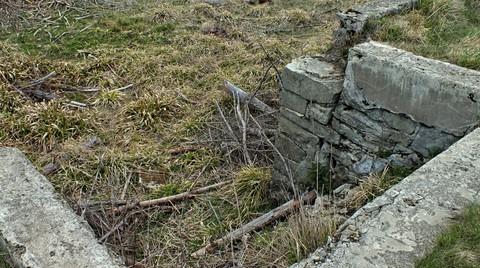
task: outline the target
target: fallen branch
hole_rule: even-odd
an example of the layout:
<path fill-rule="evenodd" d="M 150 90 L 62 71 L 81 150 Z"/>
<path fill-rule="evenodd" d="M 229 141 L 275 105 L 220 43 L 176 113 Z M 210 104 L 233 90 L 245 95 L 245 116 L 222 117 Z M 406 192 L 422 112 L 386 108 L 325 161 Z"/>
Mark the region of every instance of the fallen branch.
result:
<path fill-rule="evenodd" d="M 33 81 L 27 86 L 25 87 L 31 87 L 39 85 L 44 83 L 51 78 L 56 75 L 56 72 L 54 71 L 50 73 L 43 77 Z"/>
<path fill-rule="evenodd" d="M 225 79 L 224 84 L 226 91 L 235 97 L 240 100 L 241 103 L 248 103 L 253 108 L 262 112 L 271 114 L 272 113 L 276 112 L 276 110 L 275 110 L 257 98 L 253 96 L 252 96 L 230 82 L 226 80 Z"/>
<path fill-rule="evenodd" d="M 257 136 L 262 137 L 263 137 L 262 130 L 255 128 L 247 128 L 246 130 L 248 134 Z M 277 130 L 275 129 L 263 129 L 264 132 L 267 137 L 269 137 L 273 136 L 273 137 L 277 134 Z"/>
<path fill-rule="evenodd" d="M 232 231 L 223 237 L 214 241 L 210 243 L 206 246 L 198 250 L 190 255 L 193 257 L 199 257 L 212 252 L 216 249 L 223 246 L 228 243 L 241 239 L 244 235 L 249 233 L 253 231 L 261 229 L 278 219 L 285 217 L 300 207 L 301 204 L 312 203 L 316 199 L 317 195 L 315 191 L 310 191 L 305 194 L 301 197 L 301 201 L 297 199 L 292 200 L 253 220 L 237 229 Z"/>
<path fill-rule="evenodd" d="M 197 189 L 191 191 L 178 194 L 157 199 L 143 201 L 127 204 L 126 202 L 119 207 L 112 210 L 116 213 L 121 212 L 139 207 L 144 208 L 153 206 L 170 205 L 181 201 L 195 198 L 197 195 L 205 193 L 222 187 L 226 185 L 231 183 L 233 181 L 225 181 Z M 121 204 L 123 202 L 117 202 L 117 204 Z"/>
<path fill-rule="evenodd" d="M 111 90 L 111 91 L 115 91 L 120 92 L 128 89 L 134 86 L 134 84 L 128 84 L 130 85 L 126 85 L 126 86 Z"/>

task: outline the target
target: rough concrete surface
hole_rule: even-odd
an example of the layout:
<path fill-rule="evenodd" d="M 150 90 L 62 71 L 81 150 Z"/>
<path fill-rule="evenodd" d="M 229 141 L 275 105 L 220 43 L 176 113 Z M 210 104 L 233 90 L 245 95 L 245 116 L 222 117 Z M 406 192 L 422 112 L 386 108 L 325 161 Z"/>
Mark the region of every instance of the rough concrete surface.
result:
<path fill-rule="evenodd" d="M 0 148 L 0 246 L 6 249 L 14 263 L 18 267 L 41 268 L 91 268 L 100 267 L 104 268 L 123 267 L 117 260 L 110 255 L 106 247 L 99 244 L 87 224 L 76 215 L 67 204 L 55 194 L 54 189 L 44 176 L 40 174 L 19 150 L 11 148 Z"/>
<path fill-rule="evenodd" d="M 444 62 L 426 58 L 376 42 L 369 42 L 358 45 L 351 49 L 346 74 L 344 95 L 348 104 L 360 107 L 365 110 L 383 108 L 393 112 L 407 114 L 415 121 L 423 123 L 429 126 L 436 127 L 448 133 L 460 136 L 477 124 L 480 117 L 480 72 L 464 68 Z"/>
<path fill-rule="evenodd" d="M 360 209 L 340 227 L 339 240 L 330 244 L 328 248 L 319 249 L 307 259 L 293 266 L 295 268 L 345 268 L 350 267 L 361 268 L 366 267 L 405 268 L 414 267 L 415 261 L 433 248 L 435 239 L 440 232 L 468 205 L 480 201 L 480 129 L 477 129 L 426 164 L 382 195 Z"/>

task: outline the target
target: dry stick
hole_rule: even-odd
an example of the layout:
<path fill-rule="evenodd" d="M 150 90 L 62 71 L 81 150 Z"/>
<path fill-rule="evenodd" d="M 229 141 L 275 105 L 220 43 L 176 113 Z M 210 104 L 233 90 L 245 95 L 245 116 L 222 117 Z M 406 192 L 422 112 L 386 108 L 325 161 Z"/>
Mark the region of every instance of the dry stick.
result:
<path fill-rule="evenodd" d="M 54 71 L 50 73 L 43 77 L 38 79 L 31 82 L 27 87 L 31 87 L 41 84 L 45 82 L 52 77 L 56 75 L 56 72 Z"/>
<path fill-rule="evenodd" d="M 196 195 L 208 192 L 215 189 L 219 188 L 231 183 L 233 181 L 229 181 L 221 182 L 194 190 L 174 195 L 161 198 L 137 202 L 130 204 L 126 204 L 112 210 L 117 213 L 132 209 L 138 207 L 142 207 L 142 208 L 154 206 L 165 205 L 170 205 L 176 202 L 183 201 L 183 200 L 192 199 L 196 197 Z"/>
<path fill-rule="evenodd" d="M 246 127 L 247 129 L 248 111 L 248 106 L 245 107 L 245 115 L 242 114 L 240 103 L 240 98 L 236 103 L 236 111 L 238 119 L 240 123 L 240 128 L 242 131 L 242 139 L 243 151 L 245 159 L 247 163 L 247 164 L 252 165 L 253 163 L 248 152 L 247 141 L 247 134 Z M 234 94 L 234 99 L 236 99 L 236 97 Z"/>
<path fill-rule="evenodd" d="M 134 86 L 134 84 L 129 84 L 129 85 L 115 89 L 109 91 L 111 92 L 115 92 L 114 91 L 120 92 L 128 89 Z"/>
<path fill-rule="evenodd" d="M 301 200 L 296 199 L 288 201 L 288 202 L 255 219 L 235 230 L 229 233 L 223 237 L 214 241 L 210 243 L 206 246 L 198 250 L 191 255 L 193 257 L 199 257 L 204 255 L 213 251 L 217 248 L 223 246 L 231 241 L 239 240 L 243 235 L 262 228 L 278 219 L 282 218 L 290 214 L 301 205 L 307 203 L 312 203 L 316 199 L 317 195 L 315 191 L 310 191 L 301 197 Z"/>
<path fill-rule="evenodd" d="M 86 92 L 84 93 L 97 92 L 101 90 L 97 88 L 81 87 L 75 87 L 68 85 L 64 84 L 52 83 L 46 83 L 47 85 L 51 87 L 60 89 L 64 91 L 73 92 Z"/>
<path fill-rule="evenodd" d="M 262 137 L 262 133 L 261 130 L 254 128 L 247 128 L 246 130 L 248 134 Z M 266 135 L 269 136 L 275 136 L 277 134 L 277 130 L 275 129 L 263 129 Z"/>
<path fill-rule="evenodd" d="M 226 88 L 227 92 L 235 96 L 243 103 L 248 103 L 254 108 L 262 112 L 271 114 L 276 112 L 277 111 L 255 97 L 250 98 L 250 95 L 238 87 L 234 85 L 230 82 L 226 80 L 224 82 L 225 90 Z"/>
<path fill-rule="evenodd" d="M 228 130 L 233 139 L 239 144 L 240 144 L 239 140 L 238 139 L 230 125 L 226 119 L 221 108 L 218 103 L 218 102 L 215 101 L 216 106 L 218 111 Z"/>

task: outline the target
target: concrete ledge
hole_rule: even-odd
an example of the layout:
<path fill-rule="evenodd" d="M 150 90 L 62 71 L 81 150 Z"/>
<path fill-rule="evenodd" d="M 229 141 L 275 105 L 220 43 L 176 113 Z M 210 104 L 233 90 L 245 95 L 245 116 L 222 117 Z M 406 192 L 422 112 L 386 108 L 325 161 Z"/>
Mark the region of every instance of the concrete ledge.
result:
<path fill-rule="evenodd" d="M 91 268 L 100 267 L 104 268 L 117 267 L 123 267 L 120 262 L 111 256 L 105 246 L 99 244 L 87 224 L 80 219 L 71 209 L 68 205 L 55 194 L 54 189 L 44 176 L 40 174 L 19 150 L 11 148 L 0 148 L 0 246 L 6 249 L 16 267 L 43 268 Z"/>
<path fill-rule="evenodd" d="M 331 245 L 330 249 L 319 249 L 309 258 L 294 266 L 296 268 L 337 268 L 350 267 L 361 268 L 373 267 L 406 268 L 415 266 L 415 261 L 433 248 L 436 237 L 465 206 L 480 201 L 480 129 L 477 129 L 393 187 L 384 194 L 360 209 L 349 219 L 342 226 L 339 240 Z"/>
<path fill-rule="evenodd" d="M 406 114 L 415 121 L 430 126 L 439 128 L 448 133 L 458 136 L 462 136 L 479 122 L 480 116 L 480 72 L 475 71 L 444 62 L 425 58 L 408 52 L 375 42 L 368 42 L 356 46 L 351 49 L 347 68 L 343 94 L 348 105 L 358 107 L 364 110 L 383 108 L 392 112 Z"/>

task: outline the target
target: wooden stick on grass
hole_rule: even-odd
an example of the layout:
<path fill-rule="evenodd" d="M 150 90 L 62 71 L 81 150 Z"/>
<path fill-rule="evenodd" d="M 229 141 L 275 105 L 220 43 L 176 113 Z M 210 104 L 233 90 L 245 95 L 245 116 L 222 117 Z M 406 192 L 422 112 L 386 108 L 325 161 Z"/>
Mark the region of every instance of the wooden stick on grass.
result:
<path fill-rule="evenodd" d="M 237 229 L 230 232 L 223 237 L 212 242 L 198 250 L 190 255 L 193 257 L 199 257 L 212 252 L 216 249 L 223 246 L 229 242 L 241 239 L 243 235 L 251 232 L 257 230 L 261 229 L 278 219 L 282 218 L 290 214 L 294 211 L 299 208 L 301 204 L 312 203 L 316 199 L 317 195 L 315 191 L 310 191 L 303 195 L 300 200 L 296 199 L 288 201 L 288 202 L 253 220 Z"/>
<path fill-rule="evenodd" d="M 196 189 L 191 191 L 178 194 L 157 199 L 147 200 L 123 205 L 119 207 L 114 209 L 115 213 L 121 212 L 139 207 L 145 208 L 146 207 L 165 205 L 170 205 L 174 203 L 186 200 L 195 198 L 197 195 L 205 193 L 222 187 L 226 185 L 231 183 L 233 181 L 226 181 L 204 187 Z"/>
<path fill-rule="evenodd" d="M 257 98 L 253 96 L 253 97 L 249 94 L 241 89 L 230 82 L 226 80 L 225 79 L 224 84 L 226 91 L 235 97 L 239 99 L 241 103 L 247 103 L 253 108 L 265 113 L 269 113 L 270 114 L 275 112 L 276 110 L 272 108 Z"/>

